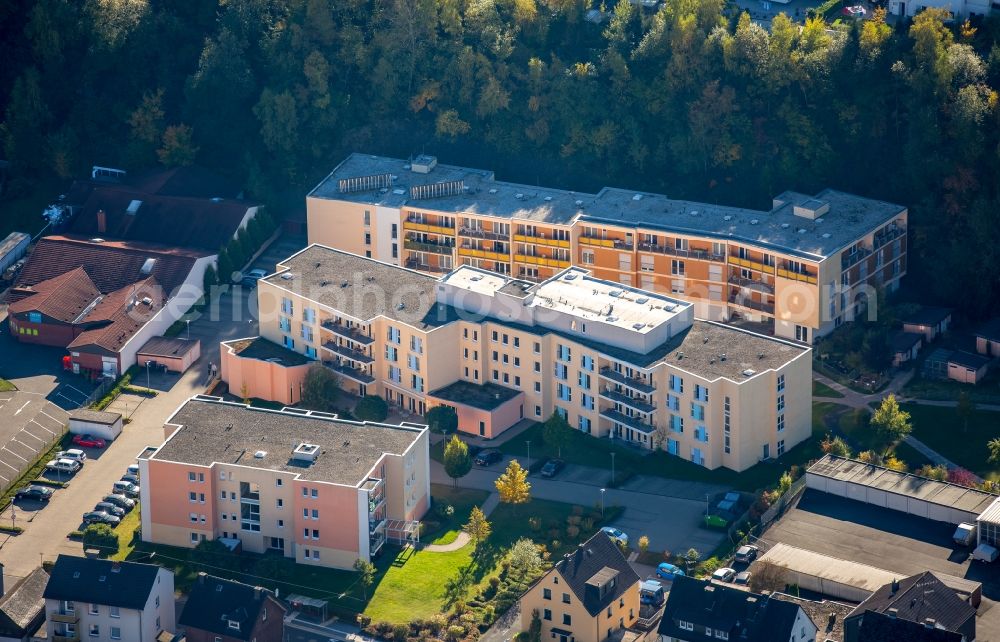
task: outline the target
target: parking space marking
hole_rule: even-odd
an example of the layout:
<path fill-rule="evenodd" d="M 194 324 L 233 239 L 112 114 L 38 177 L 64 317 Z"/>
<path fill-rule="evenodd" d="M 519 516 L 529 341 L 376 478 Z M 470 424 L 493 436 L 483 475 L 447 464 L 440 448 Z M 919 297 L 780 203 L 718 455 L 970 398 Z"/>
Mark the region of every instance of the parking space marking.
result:
<path fill-rule="evenodd" d="M 19 459 L 26 462 L 29 461 L 16 453 L 5 446 L 4 445 L 1 449 L 10 453 Z"/>
<path fill-rule="evenodd" d="M 40 410 L 39 413 L 40 414 L 45 416 L 57 423 L 57 424 L 62 425 L 63 422 L 50 415 L 43 410 Z"/>
<path fill-rule="evenodd" d="M 14 414 L 15 416 L 20 414 L 31 402 L 31 400 L 27 400 Z"/>
<path fill-rule="evenodd" d="M 4 479 L 3 480 L 5 484 L 9 484 L 11 480 L 2 475 L 0 475 L 0 479 Z"/>
<path fill-rule="evenodd" d="M 55 432 L 50 430 L 43 425 L 38 422 L 34 419 L 32 419 L 32 421 L 28 424 L 33 423 L 51 435 L 55 435 L 56 433 Z"/>
<path fill-rule="evenodd" d="M 11 465 L 5 461 L 1 458 L 0 457 L 0 462 L 10 468 L 16 472 L 19 472 L 19 469 Z"/>
<path fill-rule="evenodd" d="M 33 455 L 36 453 L 36 449 L 29 445 L 21 441 L 14 436 L 10 441 L 11 444 L 17 444 L 25 448 Z"/>
<path fill-rule="evenodd" d="M 30 436 L 36 440 L 45 445 L 45 441 L 32 433 L 31 432 L 26 430 L 27 429 L 23 429 L 18 433 L 22 432 Z"/>

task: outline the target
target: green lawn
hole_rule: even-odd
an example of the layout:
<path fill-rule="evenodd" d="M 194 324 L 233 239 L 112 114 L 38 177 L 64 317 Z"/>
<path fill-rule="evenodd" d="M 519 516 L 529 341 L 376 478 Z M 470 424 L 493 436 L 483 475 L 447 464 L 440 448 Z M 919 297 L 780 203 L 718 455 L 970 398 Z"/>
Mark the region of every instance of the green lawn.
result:
<path fill-rule="evenodd" d="M 813 383 L 813 397 L 838 398 L 844 398 L 843 394 L 835 390 L 829 386 L 821 382 L 814 380 Z"/>
<path fill-rule="evenodd" d="M 0 392 L 4 392 L 17 390 L 16 386 L 8 381 L 4 379 L 0 379 Z"/>
<path fill-rule="evenodd" d="M 432 484 L 431 493 L 435 503 L 435 509 L 428 513 L 423 520 L 426 529 L 422 535 L 422 541 L 434 544 L 447 544 L 453 542 L 466 523 L 473 506 L 481 506 L 489 495 L 487 491 L 457 488 L 446 485 Z M 437 509 L 443 505 L 450 505 L 455 510 L 451 516 L 441 515 Z"/>
<path fill-rule="evenodd" d="M 916 404 L 901 404 L 901 408 L 910 413 L 913 426 L 913 436 L 955 463 L 972 471 L 984 478 L 992 480 L 1000 480 L 1000 465 L 987 461 L 988 453 L 986 445 L 987 441 L 1000 435 L 1000 412 L 977 410 L 970 419 L 967 429 L 952 407 L 923 406 Z"/>
<path fill-rule="evenodd" d="M 911 379 L 901 391 L 907 397 L 919 399 L 950 401 L 954 401 L 963 393 L 967 394 L 973 402 L 987 404 L 1000 404 L 1000 372 L 995 371 L 988 374 L 978 385 L 965 384 L 950 380 L 938 380 L 926 379 L 918 375 Z"/>
<path fill-rule="evenodd" d="M 114 529 L 118 539 L 119 550 L 108 559 L 114 560 L 126 560 L 133 551 L 137 541 L 135 537 L 135 531 L 140 525 L 140 507 L 137 501 L 136 506 L 130 511 Z"/>

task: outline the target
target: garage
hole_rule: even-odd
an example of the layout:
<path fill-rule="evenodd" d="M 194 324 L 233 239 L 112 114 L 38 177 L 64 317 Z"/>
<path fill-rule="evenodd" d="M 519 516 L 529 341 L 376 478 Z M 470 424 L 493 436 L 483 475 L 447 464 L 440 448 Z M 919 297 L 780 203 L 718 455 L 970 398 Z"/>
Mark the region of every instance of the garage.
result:
<path fill-rule="evenodd" d="M 69 412 L 69 431 L 73 434 L 86 434 L 102 438 L 108 441 L 112 441 L 121 433 L 123 424 L 122 415 L 118 413 L 85 409 L 79 409 Z"/>
<path fill-rule="evenodd" d="M 806 486 L 811 489 L 881 507 L 895 510 L 931 520 L 953 524 L 965 522 L 975 522 L 981 513 L 995 501 L 996 495 L 946 482 L 942 482 L 846 458 L 826 455 L 806 471 Z"/>
<path fill-rule="evenodd" d="M 164 367 L 170 372 L 184 373 L 200 356 L 200 340 L 194 340 L 175 337 L 152 337 L 136 354 L 137 363 L 143 368 L 148 360 L 154 363 L 153 367 Z"/>
<path fill-rule="evenodd" d="M 998 498 L 976 518 L 978 544 L 987 544 L 994 547 L 1000 547 L 1000 498 Z"/>

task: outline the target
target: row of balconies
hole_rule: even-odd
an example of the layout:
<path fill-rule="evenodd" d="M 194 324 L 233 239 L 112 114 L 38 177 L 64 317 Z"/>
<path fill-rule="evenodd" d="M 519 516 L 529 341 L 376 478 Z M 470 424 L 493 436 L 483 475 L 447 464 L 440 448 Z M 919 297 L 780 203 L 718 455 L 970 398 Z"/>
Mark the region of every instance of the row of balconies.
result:
<path fill-rule="evenodd" d="M 332 333 L 345 338 L 351 341 L 364 346 L 370 345 L 374 342 L 373 338 L 353 327 L 349 327 L 341 323 L 338 323 L 332 320 L 326 320 L 321 323 L 322 328 Z"/>
<path fill-rule="evenodd" d="M 368 354 L 344 346 L 338 345 L 331 341 L 322 344 L 323 348 L 350 361 L 367 365 L 374 362 L 374 358 Z"/>
<path fill-rule="evenodd" d="M 620 392 L 612 390 L 601 390 L 600 396 L 605 399 L 628 406 L 643 413 L 650 413 L 656 410 L 656 406 L 648 401 L 640 398 L 629 396 Z"/>
<path fill-rule="evenodd" d="M 639 251 L 658 253 L 684 258 L 720 262 L 725 262 L 726 258 L 724 255 L 716 254 L 706 250 L 692 249 L 679 249 L 670 245 L 664 245 L 653 243 L 639 243 L 638 247 Z"/>
<path fill-rule="evenodd" d="M 604 366 L 599 371 L 600 376 L 604 378 L 628 387 L 639 392 L 646 394 L 651 394 L 656 390 L 655 386 L 645 380 L 626 376 L 624 373 L 618 372 L 608 366 Z"/>
<path fill-rule="evenodd" d="M 510 235 L 480 228 L 461 227 L 458 232 L 460 236 L 470 237 L 479 239 L 501 241 L 509 241 Z"/>
<path fill-rule="evenodd" d="M 338 374 L 346 377 L 356 382 L 367 385 L 371 384 L 375 382 L 375 378 L 365 370 L 349 366 L 344 364 L 331 361 L 323 361 L 323 365 Z"/>
<path fill-rule="evenodd" d="M 404 248 L 409 250 L 448 255 L 452 255 L 454 248 L 454 244 L 444 243 L 438 243 L 416 240 L 408 238 L 404 240 Z"/>

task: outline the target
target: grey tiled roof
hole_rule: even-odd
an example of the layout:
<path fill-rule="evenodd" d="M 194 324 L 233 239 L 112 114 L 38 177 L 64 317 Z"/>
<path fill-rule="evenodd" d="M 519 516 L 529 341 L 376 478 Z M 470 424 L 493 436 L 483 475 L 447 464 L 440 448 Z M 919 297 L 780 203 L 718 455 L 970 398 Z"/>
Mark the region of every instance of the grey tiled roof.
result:
<path fill-rule="evenodd" d="M 0 636 L 6 635 L 12 637 L 19 638 L 27 633 L 35 633 L 28 630 L 43 613 L 45 604 L 43 594 L 50 575 L 43 568 L 38 567 L 15 586 L 10 589 L 0 600 Z"/>
<path fill-rule="evenodd" d="M 59 555 L 50 575 L 44 594 L 45 599 L 63 600 L 111 606 L 130 609 L 143 609 L 148 599 L 160 567 L 155 565 L 130 562 L 118 562 L 65 555 Z"/>
<path fill-rule="evenodd" d="M 581 601 L 591 615 L 595 616 L 617 599 L 638 582 L 640 578 L 632 568 L 618 546 L 603 531 L 599 531 L 586 542 L 557 562 L 553 570 L 562 576 L 577 599 Z M 598 584 L 602 585 L 610 581 L 614 581 L 614 586 L 605 591 L 603 597 L 598 589 Z"/>

